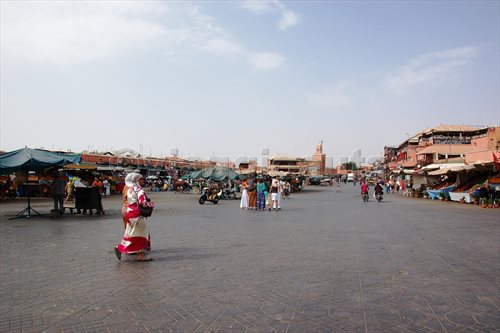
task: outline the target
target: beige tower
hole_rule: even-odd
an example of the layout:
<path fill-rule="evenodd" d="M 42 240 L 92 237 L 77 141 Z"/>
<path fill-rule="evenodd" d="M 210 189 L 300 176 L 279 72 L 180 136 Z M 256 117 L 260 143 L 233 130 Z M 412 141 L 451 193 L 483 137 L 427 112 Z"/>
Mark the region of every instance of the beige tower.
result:
<path fill-rule="evenodd" d="M 316 150 L 312 157 L 312 160 L 315 161 L 319 162 L 319 171 L 320 175 L 324 175 L 326 170 L 326 156 L 323 152 L 322 147 L 322 140 L 320 143 L 316 145 Z"/>

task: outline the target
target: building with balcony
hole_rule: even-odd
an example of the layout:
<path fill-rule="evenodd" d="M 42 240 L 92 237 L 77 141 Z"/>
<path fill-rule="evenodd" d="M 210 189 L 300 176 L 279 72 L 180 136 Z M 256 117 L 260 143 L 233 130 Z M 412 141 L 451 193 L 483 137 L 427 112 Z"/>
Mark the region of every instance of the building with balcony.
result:
<path fill-rule="evenodd" d="M 270 174 L 277 173 L 292 173 L 296 174 L 298 173 L 305 174 L 307 168 L 307 164 L 304 158 L 293 157 L 285 155 L 276 155 L 269 158 L 268 163 L 268 171 Z"/>
<path fill-rule="evenodd" d="M 435 127 L 426 129 L 409 138 L 397 146 L 388 146 L 384 147 L 384 161 L 386 168 L 392 170 L 410 168 L 420 168 L 427 165 L 435 163 L 445 162 L 450 160 L 471 162 L 476 160 L 485 159 L 485 161 L 491 161 L 494 154 L 498 154 L 500 143 L 500 127 L 496 126 L 439 125 Z"/>

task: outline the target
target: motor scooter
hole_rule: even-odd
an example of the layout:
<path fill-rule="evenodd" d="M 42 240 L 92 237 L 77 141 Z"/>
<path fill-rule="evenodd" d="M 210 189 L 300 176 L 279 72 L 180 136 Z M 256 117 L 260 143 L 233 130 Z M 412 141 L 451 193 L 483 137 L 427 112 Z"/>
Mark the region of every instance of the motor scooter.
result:
<path fill-rule="evenodd" d="M 362 192 L 362 198 L 364 202 L 368 202 L 368 192 Z"/>
<path fill-rule="evenodd" d="M 376 199 L 378 202 L 382 202 L 381 201 L 383 198 L 382 194 L 383 193 L 379 192 L 375 194 Z"/>
<path fill-rule="evenodd" d="M 208 187 L 204 187 L 200 196 L 199 200 L 199 204 L 203 205 L 206 201 L 209 201 L 213 203 L 213 204 L 217 204 L 219 200 L 219 198 L 222 194 L 222 190 L 218 192 L 214 191 L 209 191 Z"/>
<path fill-rule="evenodd" d="M 9 188 L 8 190 L 7 188 L 6 194 L 5 192 L 7 198 L 14 199 L 17 197 L 17 191 L 15 189 Z"/>
<path fill-rule="evenodd" d="M 224 188 L 221 193 L 220 198 L 221 199 L 225 200 L 226 199 L 237 199 L 236 194 L 236 190 L 233 188 Z"/>

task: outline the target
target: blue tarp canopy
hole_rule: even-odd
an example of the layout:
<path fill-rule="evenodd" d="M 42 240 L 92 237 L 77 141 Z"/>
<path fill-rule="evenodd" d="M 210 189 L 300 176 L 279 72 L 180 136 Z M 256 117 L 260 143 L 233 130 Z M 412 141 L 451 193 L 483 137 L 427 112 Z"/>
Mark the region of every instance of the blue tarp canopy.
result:
<path fill-rule="evenodd" d="M 81 154 L 58 153 L 37 149 L 24 148 L 13 151 L 0 155 L 0 174 L 9 174 L 18 171 L 39 171 L 51 167 L 58 166 L 62 166 L 67 164 L 78 163 L 81 161 Z"/>

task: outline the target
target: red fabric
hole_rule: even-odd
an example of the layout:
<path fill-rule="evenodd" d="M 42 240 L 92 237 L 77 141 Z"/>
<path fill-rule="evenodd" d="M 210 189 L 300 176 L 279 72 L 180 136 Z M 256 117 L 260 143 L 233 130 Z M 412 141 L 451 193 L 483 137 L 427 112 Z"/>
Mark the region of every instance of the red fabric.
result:
<path fill-rule="evenodd" d="M 133 253 L 135 253 L 143 250 L 150 246 L 149 241 L 147 238 L 141 237 L 123 237 L 122 241 L 121 242 L 117 247 L 120 252 L 124 254 Z"/>
<path fill-rule="evenodd" d="M 140 190 L 140 192 L 137 187 L 132 187 L 127 191 L 136 191 L 138 195 L 137 197 L 138 203 L 134 203 L 130 204 L 127 205 L 127 211 L 125 217 L 127 220 L 141 216 L 141 213 L 139 208 L 138 205 L 140 205 L 144 207 L 154 207 L 154 203 L 151 201 L 147 201 L 147 197 L 144 191 Z"/>
<path fill-rule="evenodd" d="M 500 168 L 500 161 L 497 157 L 495 153 L 491 153 L 493 154 L 493 162 L 495 166 L 497 169 Z"/>
<path fill-rule="evenodd" d="M 125 217 L 128 220 L 132 219 L 130 218 L 135 218 L 140 216 L 141 214 L 140 210 L 137 204 L 132 204 L 127 206 L 127 211 Z"/>

